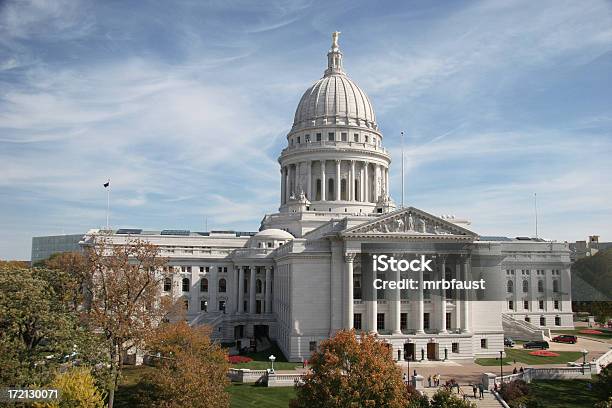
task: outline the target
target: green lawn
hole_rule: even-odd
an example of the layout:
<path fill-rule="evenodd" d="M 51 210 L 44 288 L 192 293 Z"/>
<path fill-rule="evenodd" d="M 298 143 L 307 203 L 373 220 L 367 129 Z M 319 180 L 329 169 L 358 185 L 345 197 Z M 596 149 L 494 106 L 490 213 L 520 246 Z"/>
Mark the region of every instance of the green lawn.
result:
<path fill-rule="evenodd" d="M 529 386 L 530 394 L 545 402 L 547 408 L 570 408 L 587 407 L 592 408 L 597 401 L 593 393 L 589 391 L 587 387 L 588 381 L 584 380 L 540 380 L 531 382 Z"/>
<path fill-rule="evenodd" d="M 115 399 L 114 408 L 129 408 L 137 405 L 138 397 L 137 393 L 138 389 L 137 384 L 142 376 L 147 372 L 153 370 L 153 368 L 144 365 L 142 366 L 128 366 L 124 367 L 119 386 L 115 393 Z"/>
<path fill-rule="evenodd" d="M 301 367 L 303 365 L 298 362 L 288 362 L 282 352 L 277 346 L 276 343 L 272 343 L 272 347 L 267 350 L 244 354 L 244 356 L 252 358 L 253 361 L 246 363 L 240 363 L 231 365 L 234 368 L 261 369 L 270 368 L 269 356 L 273 354 L 276 358 L 274 365 L 275 370 L 293 370 L 297 367 Z"/>
<path fill-rule="evenodd" d="M 523 363 L 527 365 L 559 364 L 563 364 L 580 359 L 583 355 L 579 352 L 557 351 L 554 352 L 561 355 L 558 357 L 549 357 L 533 356 L 528 353 L 535 350 L 528 349 L 530 350 L 519 348 L 505 348 L 506 356 L 503 361 L 505 366 L 515 360 L 519 363 Z M 500 366 L 500 361 L 496 358 L 483 358 L 475 360 L 475 363 L 484 366 Z"/>
<path fill-rule="evenodd" d="M 612 340 L 612 330 L 609 330 L 597 328 L 592 329 L 597 330 L 604 332 L 601 334 L 583 334 L 578 332 L 588 328 L 579 328 L 581 329 L 567 330 L 553 330 L 553 337 L 558 334 L 569 334 L 573 335 L 586 337 L 599 339 L 606 340 Z M 580 342 L 580 339 L 577 340 Z"/>
<path fill-rule="evenodd" d="M 233 384 L 228 390 L 231 396 L 231 408 L 255 407 L 278 408 L 287 408 L 291 399 L 295 397 L 295 392 L 293 387 L 267 387 L 255 386 L 248 384 Z"/>

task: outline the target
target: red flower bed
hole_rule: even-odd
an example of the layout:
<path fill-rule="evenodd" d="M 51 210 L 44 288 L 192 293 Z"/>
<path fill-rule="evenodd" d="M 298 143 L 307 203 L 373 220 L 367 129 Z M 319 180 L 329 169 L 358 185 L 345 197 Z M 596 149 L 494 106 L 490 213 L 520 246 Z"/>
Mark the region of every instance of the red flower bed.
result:
<path fill-rule="evenodd" d="M 253 359 L 249 357 L 237 355 L 227 357 L 230 364 L 247 363 L 251 361 L 253 361 Z"/>
<path fill-rule="evenodd" d="M 580 330 L 579 333 L 584 334 L 603 334 L 603 332 L 598 330 L 590 329 L 583 329 L 585 330 Z"/>
<path fill-rule="evenodd" d="M 550 357 L 557 357 L 560 355 L 557 353 L 546 350 L 536 350 L 538 351 L 533 351 L 528 354 L 535 356 Z"/>

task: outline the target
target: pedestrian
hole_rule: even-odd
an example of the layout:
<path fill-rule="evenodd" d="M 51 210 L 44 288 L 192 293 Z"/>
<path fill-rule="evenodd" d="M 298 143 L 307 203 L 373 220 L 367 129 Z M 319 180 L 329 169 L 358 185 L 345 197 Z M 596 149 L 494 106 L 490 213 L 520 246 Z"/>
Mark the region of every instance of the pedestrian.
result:
<path fill-rule="evenodd" d="M 472 384 L 473 391 L 473 395 L 476 400 L 477 397 L 477 386 L 474 384 Z"/>
<path fill-rule="evenodd" d="M 403 379 L 403 381 L 406 385 L 408 381 L 407 378 L 407 374 L 405 373 L 403 373 L 403 377 L 402 377 Z"/>
<path fill-rule="evenodd" d="M 514 367 L 513 372 L 513 374 L 517 374 L 518 372 L 516 367 Z"/>
<path fill-rule="evenodd" d="M 521 366 L 519 371 L 520 373 L 524 373 L 524 368 Z"/>
<path fill-rule="evenodd" d="M 479 383 L 478 386 L 479 391 L 479 395 L 480 399 L 483 399 L 484 397 L 484 387 L 483 383 Z"/>
<path fill-rule="evenodd" d="M 415 368 L 413 371 L 413 376 L 416 377 L 417 376 L 417 372 Z"/>
<path fill-rule="evenodd" d="M 431 388 L 432 386 L 432 378 L 430 374 L 428 377 L 428 387 Z"/>
<path fill-rule="evenodd" d="M 494 391 L 497 392 L 498 390 L 498 386 L 496 381 L 494 384 Z"/>

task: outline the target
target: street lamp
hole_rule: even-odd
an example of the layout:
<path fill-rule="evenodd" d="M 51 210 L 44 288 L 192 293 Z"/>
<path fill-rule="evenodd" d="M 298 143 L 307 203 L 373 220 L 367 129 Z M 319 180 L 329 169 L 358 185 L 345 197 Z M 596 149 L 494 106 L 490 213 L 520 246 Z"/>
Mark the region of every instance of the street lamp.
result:
<path fill-rule="evenodd" d="M 502 350 L 498 353 L 500 353 L 500 388 L 503 381 L 503 350 Z"/>
<path fill-rule="evenodd" d="M 274 355 L 270 355 L 269 358 L 269 359 L 271 362 L 271 372 L 274 372 L 274 367 L 273 365 L 276 358 Z"/>
<path fill-rule="evenodd" d="M 589 352 L 585 349 L 582 350 L 583 359 L 582 370 L 582 374 L 584 374 L 584 368 L 586 364 L 586 357 L 588 353 Z"/>

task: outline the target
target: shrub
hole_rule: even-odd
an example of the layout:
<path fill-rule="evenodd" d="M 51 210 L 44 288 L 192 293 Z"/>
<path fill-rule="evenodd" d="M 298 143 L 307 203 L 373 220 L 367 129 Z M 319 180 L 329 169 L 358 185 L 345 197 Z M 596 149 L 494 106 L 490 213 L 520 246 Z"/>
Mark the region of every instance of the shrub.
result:
<path fill-rule="evenodd" d="M 104 399 L 106 394 L 100 391 L 95 385 L 94 379 L 88 368 L 73 368 L 65 372 L 58 374 L 49 385 L 49 388 L 57 388 L 60 393 L 60 399 L 53 402 L 35 403 L 33 407 L 40 408 L 73 408 L 103 408 L 105 405 Z"/>
<path fill-rule="evenodd" d="M 505 401 L 512 407 L 516 407 L 524 403 L 529 392 L 528 385 L 525 381 L 521 380 L 516 380 L 509 383 L 503 383 L 500 390 L 500 394 Z"/>
<path fill-rule="evenodd" d="M 464 400 L 454 395 L 448 390 L 441 389 L 433 395 L 430 405 L 431 408 L 477 408 L 476 404 L 466 400 Z"/>

